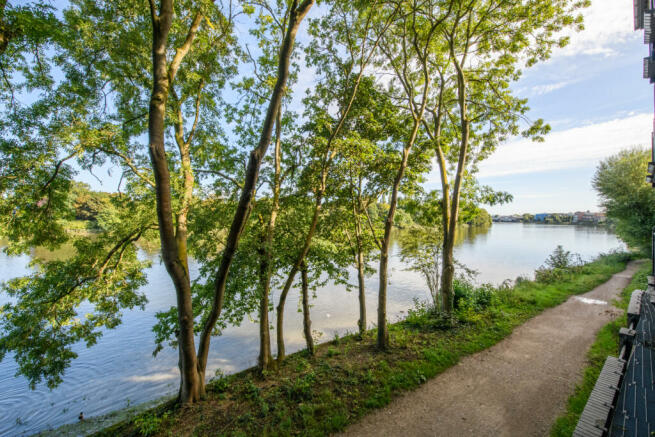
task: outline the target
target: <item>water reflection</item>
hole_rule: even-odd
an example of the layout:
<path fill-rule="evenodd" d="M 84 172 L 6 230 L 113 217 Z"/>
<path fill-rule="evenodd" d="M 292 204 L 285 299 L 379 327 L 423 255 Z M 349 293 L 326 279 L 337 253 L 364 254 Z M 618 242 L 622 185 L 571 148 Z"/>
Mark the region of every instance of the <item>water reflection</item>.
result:
<path fill-rule="evenodd" d="M 176 368 L 177 353 L 167 348 L 155 358 L 151 357 L 154 344 L 151 329 L 155 321 L 154 314 L 171 306 L 175 301 L 174 292 L 164 267 L 156 254 L 143 252 L 143 256 L 153 260 L 152 267 L 147 271 L 148 283 L 143 289 L 149 300 L 145 310 L 125 311 L 123 325 L 106 333 L 93 348 L 76 347 L 79 357 L 67 371 L 62 385 L 51 392 L 44 385 L 31 392 L 23 378 L 15 376 L 16 366 L 11 356 L 0 364 L 0 435 L 22 435 L 76 421 L 80 410 L 88 417 L 103 414 L 128 405 L 147 401 L 175 392 L 179 381 Z M 558 243 L 588 259 L 597 254 L 621 246 L 615 236 L 600 228 L 513 224 L 494 224 L 490 229 L 462 228 L 455 253 L 459 261 L 480 272 L 478 281 L 498 283 L 507 278 L 532 274 Z M 357 292 L 347 292 L 346 287 L 333 285 L 319 289 L 312 303 L 313 329 L 321 333 L 321 342 L 355 329 L 358 317 Z M 221 337 L 213 339 L 208 375 L 218 369 L 230 373 L 255 365 L 258 349 L 258 327 L 253 321 L 247 320 L 239 327 L 228 327 Z M 399 247 L 394 243 L 390 266 L 388 314 L 392 321 L 403 316 L 416 298 L 429 300 L 429 291 L 418 273 L 407 270 L 398 257 Z M 288 351 L 293 352 L 304 347 L 301 315 L 295 311 L 299 304 L 299 293 L 296 288 L 289 295 L 285 320 L 285 332 Z M 10 257 L 0 254 L 0 278 L 5 280 L 28 273 L 30 256 Z M 367 278 L 367 311 L 371 320 L 375 317 L 376 305 L 377 275 Z M 71 254 L 71 247 L 52 253 L 35 248 L 32 257 L 64 257 Z M 191 275 L 197 275 L 197 267 L 192 265 Z M 274 325 L 274 313 L 269 316 Z M 354 274 L 351 282 L 357 283 Z M 7 297 L 0 296 L 0 302 Z"/>

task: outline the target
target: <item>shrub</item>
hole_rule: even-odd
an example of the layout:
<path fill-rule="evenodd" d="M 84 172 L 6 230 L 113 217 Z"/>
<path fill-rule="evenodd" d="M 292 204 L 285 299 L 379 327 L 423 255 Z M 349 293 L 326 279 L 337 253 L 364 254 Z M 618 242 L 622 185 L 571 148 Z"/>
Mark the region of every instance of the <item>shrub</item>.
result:
<path fill-rule="evenodd" d="M 472 283 L 463 279 L 456 279 L 453 281 L 454 299 L 454 306 L 456 310 L 463 307 L 465 302 L 469 302 L 474 294 L 475 289 Z"/>
<path fill-rule="evenodd" d="M 456 310 L 461 310 L 468 308 L 474 311 L 480 311 L 490 306 L 492 302 L 496 290 L 494 286 L 490 284 L 483 284 L 477 288 L 472 282 L 461 278 L 454 281 L 454 305 Z"/>
<path fill-rule="evenodd" d="M 564 250 L 563 245 L 558 245 L 552 253 L 548 257 L 545 262 L 546 267 L 552 269 L 568 269 L 574 267 L 579 266 L 583 263 L 579 254 L 573 254 L 569 251 Z"/>
<path fill-rule="evenodd" d="M 409 309 L 406 319 L 401 322 L 406 326 L 412 327 L 417 329 L 430 331 L 441 330 L 447 330 L 452 328 L 457 324 L 457 319 L 453 316 L 436 310 L 425 302 L 414 298 L 414 308 Z"/>
<path fill-rule="evenodd" d="M 584 264 L 579 254 L 575 254 L 565 250 L 561 245 L 558 245 L 545 261 L 544 265 L 535 270 L 535 277 L 536 281 L 544 283 L 550 283 L 562 280 L 566 278 L 568 274 L 580 271 Z"/>

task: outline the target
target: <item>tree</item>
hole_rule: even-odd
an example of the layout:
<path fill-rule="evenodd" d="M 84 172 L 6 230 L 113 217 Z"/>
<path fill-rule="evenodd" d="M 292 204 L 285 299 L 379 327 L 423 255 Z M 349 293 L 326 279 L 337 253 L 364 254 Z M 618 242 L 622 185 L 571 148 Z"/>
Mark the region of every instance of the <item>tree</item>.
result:
<path fill-rule="evenodd" d="M 109 200 L 111 195 L 109 193 L 92 191 L 88 184 L 78 182 L 73 184 L 71 191 L 71 197 L 72 207 L 74 210 L 74 217 L 76 220 L 93 221 L 97 221 L 99 214 L 104 210 L 108 208 Z"/>
<path fill-rule="evenodd" d="M 289 73 L 289 65 L 297 32 L 301 22 L 313 4 L 313 0 L 304 0 L 301 4 L 297 0 L 293 0 L 288 8 L 288 22 L 280 50 L 278 73 L 266 113 L 257 147 L 252 150 L 248 162 L 239 200 L 226 238 L 219 265 L 213 280 L 213 292 L 208 313 L 203 319 L 203 327 L 200 335 L 197 355 L 196 370 L 199 380 L 198 395 L 203 395 L 205 375 L 211 337 L 214 331 L 223 306 L 229 271 L 236 252 L 238 243 L 250 214 L 260 167 L 271 140 L 275 119 L 280 109 L 282 99 Z M 184 323 L 193 326 L 194 313 L 189 292 L 183 304 L 178 300 L 178 319 L 182 329 Z M 164 199 L 171 194 L 158 194 L 158 211 L 163 252 L 164 250 L 164 233 L 161 222 L 165 214 L 168 218 L 170 207 L 170 200 Z M 165 153 L 163 149 L 163 132 L 159 153 L 151 147 L 151 157 L 154 169 L 158 167 L 164 177 L 167 170 L 165 166 Z M 159 80 L 164 81 L 163 76 L 158 80 L 156 47 L 153 42 L 153 67 L 155 71 L 153 97 L 157 92 L 156 84 Z M 154 2 L 150 2 L 153 16 L 154 40 L 161 36 L 154 10 Z M 163 113 L 157 117 L 159 121 L 152 119 L 153 107 L 151 103 L 151 115 L 150 130 L 163 123 Z M 162 188 L 160 182 L 166 182 L 165 178 L 157 181 L 157 193 L 171 191 L 168 183 Z M 171 256 L 174 260 L 176 247 L 174 240 L 169 238 Z M 165 38 L 158 44 L 163 44 L 160 56 L 165 56 Z M 193 349 L 193 329 L 188 346 Z M 188 358 L 195 358 L 189 350 Z M 194 393 L 189 401 L 196 401 Z M 190 376 L 193 377 L 193 371 L 189 371 Z"/>
<path fill-rule="evenodd" d="M 319 22 L 314 22 L 311 30 L 314 34 L 316 43 L 309 48 L 309 62 L 323 71 L 323 79 L 314 89 L 314 93 L 305 99 L 306 111 L 309 120 L 304 129 L 312 135 L 308 139 L 309 163 L 303 176 L 305 193 L 310 193 L 314 200 L 313 212 L 302 242 L 298 246 L 281 292 L 277 308 L 276 328 L 278 355 L 277 359 L 280 364 L 285 359 L 284 330 L 284 311 L 286 299 L 294 280 L 311 248 L 312 241 L 317 231 L 328 185 L 328 177 L 342 143 L 344 126 L 348 123 L 351 110 L 358 95 L 360 86 L 380 42 L 398 12 L 397 7 L 380 14 L 379 3 L 337 1 L 333 3 L 332 13 Z M 336 114 L 331 113 L 336 106 Z"/>
<path fill-rule="evenodd" d="M 445 9 L 436 7 L 424 14 L 424 6 L 430 6 L 431 2 L 410 1 L 403 4 L 403 13 L 390 32 L 383 40 L 380 46 L 384 57 L 384 64 L 393 74 L 392 94 L 403 103 L 400 117 L 405 119 L 408 126 L 403 133 L 401 142 L 402 148 L 399 162 L 394 163 L 395 175 L 391 185 L 389 207 L 384 226 L 384 234 L 379 243 L 380 250 L 378 304 L 378 321 L 377 348 L 384 350 L 389 348 L 389 339 L 386 314 L 389 247 L 400 188 L 405 176 L 415 144 L 419 138 L 420 130 L 427 110 L 432 87 L 433 77 L 426 67 L 430 54 L 434 50 L 441 28 L 450 14 L 452 7 Z M 413 155 L 422 155 L 420 150 Z M 397 82 L 399 90 L 393 88 Z"/>
<path fill-rule="evenodd" d="M 145 279 L 142 271 L 148 264 L 137 259 L 135 243 L 146 234 L 159 231 L 164 262 L 175 286 L 179 305 L 159 318 L 168 322 L 158 327 L 157 340 L 170 340 L 180 350 L 180 402 L 196 402 L 203 393 L 209 341 L 224 303 L 226 280 L 244 224 L 247 219 L 260 164 L 267 148 L 288 75 L 289 60 L 298 28 L 313 1 L 291 2 L 288 11 L 288 26 L 281 46 L 277 80 L 270 97 L 269 110 L 245 174 L 236 214 L 230 202 L 221 202 L 225 217 L 233 217 L 223 253 L 206 253 L 204 271 L 212 270 L 212 292 L 206 301 L 192 293 L 188 270 L 189 215 L 195 205 L 210 209 L 212 204 L 194 200 L 194 166 L 208 165 L 218 175 L 230 149 L 220 145 L 221 132 L 218 123 L 221 89 L 235 69 L 231 49 L 231 21 L 214 2 L 150 2 L 149 6 L 131 1 L 106 3 L 78 0 L 64 14 L 69 35 L 62 44 L 63 56 L 54 58 L 66 75 L 59 87 L 28 108 L 20 118 L 10 112 L 11 134 L 5 136 L 3 151 L 25 150 L 37 156 L 42 168 L 33 181 L 21 181 L 3 190 L 2 205 L 9 205 L 10 199 L 23 193 L 27 207 L 14 210 L 21 219 L 3 223 L 3 234 L 9 235 L 13 250 L 25 250 L 36 243 L 55 247 L 70 238 L 57 224 L 57 218 L 70 212 L 64 208 L 74 171 L 66 162 L 75 158 L 82 169 L 91 169 L 106 160 L 113 160 L 123 171 L 120 185 L 126 184 L 124 194 L 111 199 L 117 212 L 109 227 L 95 240 L 74 239 L 77 255 L 70 260 L 44 263 L 37 274 L 10 282 L 4 290 L 17 298 L 18 304 L 3 306 L 1 353 L 12 350 L 32 385 L 45 377 L 51 387 L 60 382 L 64 370 L 75 356 L 69 346 L 83 339 L 91 346 L 101 334 L 100 328 L 114 328 L 120 321 L 120 309 L 143 305 L 145 297 L 136 291 Z M 78 321 L 76 308 L 86 300 L 95 306 L 84 322 Z M 49 225 L 43 229 L 24 225 L 28 217 L 42 217 Z M 166 150 L 165 136 L 171 129 L 178 156 Z M 142 147 L 138 137 L 149 133 L 149 148 Z M 199 327 L 203 327 L 197 353 L 193 344 Z M 26 306 L 30 308 L 30 317 L 18 316 Z M 15 147 L 18 138 L 30 147 Z M 38 356 L 49 356 L 49 360 L 32 360 Z M 24 196 L 30 189 L 32 202 Z M 30 128 L 41 125 L 41 133 Z M 157 204 L 157 218 L 151 215 Z M 10 170 L 15 172 L 21 160 Z M 202 252 L 202 246 L 190 250 Z M 155 177 L 151 177 L 149 162 Z"/>
<path fill-rule="evenodd" d="M 524 116 L 528 109 L 526 100 L 514 97 L 509 84 L 520 77 L 519 66 L 524 63 L 528 66 L 549 57 L 552 47 L 565 45 L 569 40 L 557 36 L 557 32 L 568 26 L 581 27 L 582 16 L 574 17 L 574 11 L 585 4 L 564 0 L 555 3 L 538 0 L 523 2 L 507 2 L 495 0 L 471 0 L 465 2 L 449 3 L 453 9 L 443 30 L 446 54 L 442 51 L 432 52 L 421 61 L 424 70 L 440 78 L 440 86 L 423 122 L 426 133 L 432 142 L 440 172 L 443 197 L 443 271 L 441 277 L 446 312 L 453 311 L 453 284 L 455 269 L 453 254 L 463 188 L 474 178 L 478 163 L 490 155 L 508 136 L 521 134 L 539 141 L 549 129 L 541 120 L 531 122 Z M 520 121 L 529 121 L 528 128 L 520 132 Z"/>
<path fill-rule="evenodd" d="M 607 217 L 613 220 L 616 226 L 616 234 L 630 246 L 646 252 L 650 251 L 652 230 L 655 225 L 655 191 L 652 186 L 645 181 L 650 154 L 646 149 L 636 147 L 624 150 L 600 162 L 592 179 L 592 185 L 598 193 L 601 205 L 606 211 Z"/>

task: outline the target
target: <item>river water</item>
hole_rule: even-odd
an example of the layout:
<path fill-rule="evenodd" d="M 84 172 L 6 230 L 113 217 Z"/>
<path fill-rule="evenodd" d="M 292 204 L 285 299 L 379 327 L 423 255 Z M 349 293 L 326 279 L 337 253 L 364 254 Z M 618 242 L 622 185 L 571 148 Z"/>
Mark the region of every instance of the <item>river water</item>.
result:
<path fill-rule="evenodd" d="M 155 322 L 155 312 L 169 308 L 175 301 L 172 284 L 156 254 L 145 255 L 154 261 L 148 272 L 148 282 L 144 290 L 149 300 L 145 310 L 125 311 L 122 326 L 105 333 L 95 346 L 89 349 L 82 345 L 74 350 L 80 355 L 67 370 L 62 384 L 52 392 L 42 385 L 31 391 L 24 378 L 15 376 L 17 366 L 9 355 L 0 364 L 0 435 L 26 435 L 76 421 L 81 410 L 88 417 L 105 414 L 114 410 L 155 399 L 175 392 L 179 381 L 176 352 L 167 348 L 154 359 L 152 353 L 154 346 L 151 328 Z M 496 223 L 490 229 L 466 229 L 456 249 L 456 258 L 468 267 L 478 271 L 477 281 L 497 283 L 520 276 L 531 276 L 558 244 L 588 260 L 600 253 L 624 246 L 615 236 L 603 228 L 511 223 Z M 331 285 L 318 290 L 312 304 L 313 329 L 322 333 L 320 339 L 324 341 L 356 330 L 358 315 L 357 291 L 349 292 L 344 287 Z M 230 373 L 256 365 L 258 349 L 258 326 L 251 320 L 247 319 L 240 327 L 228 327 L 221 336 L 212 340 L 208 375 L 213 375 L 216 369 Z M 429 291 L 420 275 L 407 269 L 398 256 L 399 248 L 394 244 L 390 265 L 390 284 L 388 290 L 388 312 L 390 321 L 395 321 L 413 306 L 414 299 L 429 300 Z M 286 349 L 291 353 L 304 347 L 301 316 L 298 312 L 298 289 L 293 289 L 289 296 L 285 318 Z M 27 274 L 30 256 L 10 257 L 0 253 L 0 281 Z M 374 320 L 376 308 L 377 275 L 366 280 L 369 323 Z M 7 297 L 0 295 L 0 304 Z"/>

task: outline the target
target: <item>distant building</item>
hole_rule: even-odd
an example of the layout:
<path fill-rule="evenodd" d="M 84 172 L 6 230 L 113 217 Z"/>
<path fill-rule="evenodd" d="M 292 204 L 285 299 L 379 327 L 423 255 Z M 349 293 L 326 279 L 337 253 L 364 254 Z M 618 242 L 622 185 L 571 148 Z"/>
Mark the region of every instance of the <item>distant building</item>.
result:
<path fill-rule="evenodd" d="M 596 224 L 603 223 L 606 219 L 605 213 L 593 213 L 589 211 L 581 212 L 579 211 L 574 213 L 572 219 L 572 223 L 577 224 Z"/>
<path fill-rule="evenodd" d="M 545 213 L 540 213 L 535 215 L 534 220 L 536 222 L 545 222 L 546 220 L 550 215 L 551 214 Z"/>
<path fill-rule="evenodd" d="M 497 215 L 492 216 L 492 222 L 508 223 L 521 222 L 521 216 L 517 215 L 505 216 Z"/>

